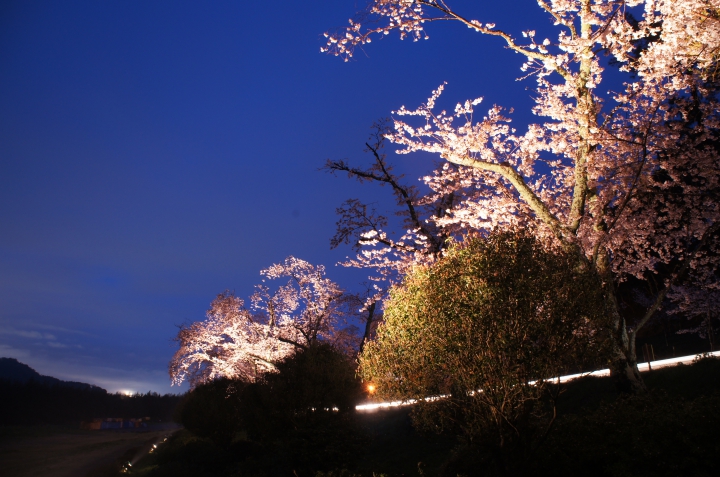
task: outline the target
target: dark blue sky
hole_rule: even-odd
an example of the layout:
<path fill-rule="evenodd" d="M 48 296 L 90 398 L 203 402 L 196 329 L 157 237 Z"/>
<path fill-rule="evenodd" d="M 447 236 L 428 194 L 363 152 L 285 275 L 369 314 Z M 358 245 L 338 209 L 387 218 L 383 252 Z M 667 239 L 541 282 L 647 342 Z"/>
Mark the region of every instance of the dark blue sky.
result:
<path fill-rule="evenodd" d="M 291 255 L 328 267 L 328 275 L 349 290 L 358 290 L 365 273 L 333 266 L 352 251 L 328 249 L 336 219 L 334 211 L 346 198 L 357 197 L 392 206 L 390 192 L 317 171 L 327 158 L 365 161 L 362 151 L 372 123 L 402 105 L 414 107 L 444 80 L 448 82 L 444 101 L 450 109 L 458 101 L 484 95 L 487 107 L 495 103 L 527 110 L 532 79 L 516 83 L 522 58 L 503 48 L 499 39 L 482 37 L 456 24 L 429 25 L 430 41 L 399 41 L 396 34 L 371 44 L 350 63 L 319 53 L 325 30 L 346 24 L 358 2 L 348 0 L 237 2 L 137 1 L 23 1 L 4 1 L 0 7 L 0 356 L 15 357 L 45 374 L 97 384 L 111 390 L 179 392 L 169 386 L 166 369 L 175 348 L 176 325 L 202 319 L 211 299 L 227 288 L 246 298 L 260 278 L 258 271 Z M 533 0 L 498 2 L 453 1 L 455 6 L 472 17 L 518 32 L 552 25 Z M 392 156 L 411 183 L 433 166 L 427 158 Z"/>

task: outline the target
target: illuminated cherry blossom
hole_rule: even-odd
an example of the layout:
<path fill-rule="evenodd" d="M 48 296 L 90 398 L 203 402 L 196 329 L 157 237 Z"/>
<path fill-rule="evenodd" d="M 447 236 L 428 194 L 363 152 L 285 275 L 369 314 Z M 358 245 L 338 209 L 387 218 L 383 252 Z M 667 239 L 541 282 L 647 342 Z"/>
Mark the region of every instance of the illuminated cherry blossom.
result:
<path fill-rule="evenodd" d="M 595 268 L 602 276 L 612 320 L 614 351 L 611 366 L 614 376 L 628 388 L 637 390 L 643 387 L 636 363 L 635 336 L 666 300 L 668 292 L 693 268 L 718 268 L 714 238 L 720 227 L 720 153 L 720 110 L 717 71 L 720 36 L 720 3 L 716 0 L 538 0 L 540 20 L 549 18 L 557 30 L 555 38 L 536 38 L 537 32 L 528 29 L 519 38 L 490 23 L 465 17 L 441 0 L 376 0 L 344 30 L 327 34 L 328 42 L 322 50 L 346 59 L 373 39 L 398 31 L 401 38 L 425 39 L 427 26 L 437 21 L 456 22 L 483 35 L 499 37 L 509 49 L 523 56 L 522 75 L 535 78 L 533 113 L 543 121 L 523 128 L 511 126 L 511 111 L 495 105 L 480 111 L 481 98 L 461 102 L 450 112 L 439 107 L 445 84 L 433 91 L 428 101 L 416 108 L 401 107 L 394 112 L 394 129 L 385 136 L 399 147 L 400 154 L 421 151 L 437 154 L 448 166 L 425 178 L 427 185 L 440 194 L 446 181 L 463 181 L 465 196 L 455 199 L 444 215 L 429 218 L 445 234 L 458 226 L 473 230 L 521 226 L 577 252 L 579 263 Z M 664 283 L 645 315 L 632 320 L 620 314 L 614 287 L 630 275 L 643 279 L 664 269 Z M 609 94 L 601 88 L 608 63 L 606 55 L 610 55 L 625 76 L 623 90 Z M 367 230 L 361 238 L 382 243 L 381 230 Z"/>
<path fill-rule="evenodd" d="M 187 380 L 192 387 L 221 377 L 234 378 L 252 382 L 264 373 L 275 371 L 275 363 L 318 340 L 328 342 L 349 354 L 355 354 L 359 345 L 356 328 L 347 324 L 347 319 L 357 311 L 359 304 L 353 296 L 345 294 L 337 284 L 326 278 L 324 268 L 293 257 L 260 272 L 265 278 L 251 297 L 251 310 L 245 309 L 243 300 L 228 291 L 221 294 L 212 302 L 204 320 L 181 327 L 176 339 L 180 346 L 170 362 L 169 373 L 173 384 L 178 385 Z M 288 278 L 286 283 L 274 288 L 265 283 Z"/>

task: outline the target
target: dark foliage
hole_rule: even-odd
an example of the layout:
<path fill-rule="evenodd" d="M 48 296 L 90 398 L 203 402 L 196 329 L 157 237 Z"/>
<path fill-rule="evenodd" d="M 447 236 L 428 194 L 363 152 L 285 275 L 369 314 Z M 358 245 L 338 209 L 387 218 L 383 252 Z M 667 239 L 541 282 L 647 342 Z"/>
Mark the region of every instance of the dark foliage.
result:
<path fill-rule="evenodd" d="M 235 447 L 222 448 L 215 445 L 211 440 L 198 437 L 186 430 L 181 430 L 174 435 L 168 444 L 160 447 L 158 451 L 148 457 L 152 462 L 152 470 L 142 474 L 154 477 L 215 477 L 249 475 L 254 474 L 237 472 L 239 455 Z"/>
<path fill-rule="evenodd" d="M 177 419 L 189 430 L 197 436 L 210 439 L 215 445 L 225 448 L 229 446 L 241 426 L 239 414 L 241 405 L 242 393 L 246 384 L 241 382 L 227 379 L 220 379 L 199 386 L 187 394 L 178 407 L 176 414 Z"/>
<path fill-rule="evenodd" d="M 244 411 L 247 432 L 251 439 L 262 443 L 265 448 L 275 455 L 275 466 L 279 473 L 330 469 L 354 460 L 353 452 L 359 443 L 359 433 L 354 416 L 354 407 L 361 398 L 362 392 L 359 380 L 355 376 L 354 364 L 344 355 L 327 344 L 319 343 L 294 355 L 278 365 L 278 373 L 267 375 L 264 381 L 248 389 L 248 405 Z"/>
<path fill-rule="evenodd" d="M 690 366 L 679 366 L 645 373 L 644 378 L 651 392 L 640 396 L 618 395 L 608 378 L 586 378 L 571 383 L 562 398 L 566 412 L 555 424 L 553 431 L 524 469 L 514 475 L 533 475 L 608 477 L 643 476 L 663 477 L 678 476 L 705 476 L 718 475 L 717 455 L 720 455 L 720 442 L 717 438 L 717 431 L 720 427 L 720 359 L 704 359 Z M 487 450 L 463 443 L 457 447 L 440 472 L 442 476 L 484 476 L 507 475 L 488 464 Z"/>
<path fill-rule="evenodd" d="M 720 453 L 720 441 L 717 437 L 717 432 L 720 427 L 720 393 L 698 397 L 693 400 L 669 396 L 663 392 L 654 392 L 645 395 L 625 397 L 614 402 L 604 404 L 594 411 L 583 415 L 573 415 L 561 421 L 547 443 L 546 453 L 539 456 L 538 469 L 551 470 L 555 476 L 574 475 L 619 477 L 624 476 L 705 476 L 718 475 L 717 457 Z"/>
<path fill-rule="evenodd" d="M 195 469 L 191 475 L 203 475 L 213 469 L 209 475 L 231 475 L 234 469 L 242 469 L 241 475 L 310 475 L 317 471 L 328 470 L 354 462 L 363 443 L 362 433 L 356 423 L 354 407 L 360 399 L 362 393 L 359 380 L 355 376 L 354 364 L 343 354 L 328 344 L 317 343 L 278 364 L 278 372 L 266 375 L 263 380 L 250 384 L 229 380 L 218 380 L 198 387 L 187 395 L 179 409 L 178 415 L 184 426 L 196 436 L 207 440 L 186 438 L 186 451 L 174 456 L 184 461 L 190 459 L 185 467 Z M 206 455 L 213 455 L 210 468 L 203 464 Z M 165 475 L 158 470 L 156 475 Z"/>
<path fill-rule="evenodd" d="M 556 422 L 554 430 L 528 463 L 513 475 L 532 476 L 680 476 L 718 475 L 718 467 L 714 461 L 720 450 L 715 435 L 720 424 L 720 359 L 704 359 L 692 365 L 661 369 L 644 374 L 644 379 L 651 391 L 647 396 L 624 398 L 618 395 L 609 378 L 585 378 L 571 382 L 559 399 L 565 412 Z M 281 419 L 273 424 L 277 429 L 256 440 L 246 439 L 240 432 L 227 448 L 217 447 L 211 440 L 198 437 L 186 430 L 181 431 L 139 466 L 143 468 L 138 475 L 157 477 L 185 477 L 292 476 L 294 470 L 300 477 L 419 476 L 465 477 L 503 475 L 501 469 L 493 466 L 486 450 L 449 436 L 419 433 L 411 426 L 408 407 L 390 411 L 355 415 L 354 429 L 360 428 L 366 437 L 358 440 L 356 433 L 333 431 L 351 457 L 345 461 L 341 454 L 332 455 L 322 443 L 323 437 L 310 435 L 314 429 L 323 434 L 316 421 L 297 421 L 305 433 L 302 442 L 294 429 L 286 427 Z M 330 456 L 328 460 L 318 465 L 295 459 L 295 452 L 308 452 L 310 460 L 317 452 L 319 461 Z M 280 435 L 282 428 L 295 437 Z M 248 413 L 257 404 L 246 403 Z M 258 410 L 260 423 L 264 411 Z"/>

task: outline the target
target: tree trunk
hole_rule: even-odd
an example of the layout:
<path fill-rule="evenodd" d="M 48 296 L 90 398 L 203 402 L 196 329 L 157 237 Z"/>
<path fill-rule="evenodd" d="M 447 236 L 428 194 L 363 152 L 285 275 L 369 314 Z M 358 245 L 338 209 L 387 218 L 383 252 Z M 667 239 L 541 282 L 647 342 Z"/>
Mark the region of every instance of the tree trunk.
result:
<path fill-rule="evenodd" d="M 359 354 L 362 354 L 365 344 L 369 341 L 372 328 L 372 324 L 374 323 L 374 315 L 376 307 L 377 302 L 372 302 L 368 307 L 368 315 L 366 320 L 364 333 L 360 345 L 359 350 Z"/>
<path fill-rule="evenodd" d="M 604 293 L 607 309 L 611 323 L 610 335 L 612 354 L 609 366 L 611 378 L 617 390 L 622 393 L 629 394 L 643 394 L 647 389 L 638 370 L 635 343 L 635 339 L 629 339 L 626 322 L 620 313 L 615 291 L 615 285 L 604 248 L 598 255 L 597 268 L 603 282 Z"/>
<path fill-rule="evenodd" d="M 711 319 L 711 314 L 709 308 L 706 312 L 706 323 L 708 336 L 710 347 L 710 352 L 715 352 L 715 347 L 714 332 Z"/>
<path fill-rule="evenodd" d="M 626 394 L 639 394 L 643 393 L 647 390 L 637 366 L 637 360 L 633 349 L 631 357 L 627 351 L 613 343 L 613 358 L 609 366 L 611 378 L 617 391 Z"/>

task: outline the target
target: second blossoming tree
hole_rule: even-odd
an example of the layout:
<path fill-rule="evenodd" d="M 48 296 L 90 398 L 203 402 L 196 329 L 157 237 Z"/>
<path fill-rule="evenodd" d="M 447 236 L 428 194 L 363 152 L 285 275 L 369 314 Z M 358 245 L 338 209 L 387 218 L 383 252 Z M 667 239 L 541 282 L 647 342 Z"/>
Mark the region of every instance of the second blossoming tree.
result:
<path fill-rule="evenodd" d="M 358 345 L 357 330 L 346 321 L 358 308 L 357 298 L 345 293 L 336 283 L 325 277 L 325 269 L 294 257 L 290 257 L 260 272 L 264 279 L 251 297 L 249 309 L 244 306 L 244 301 L 228 291 L 218 295 L 207 312 L 205 320 L 182 326 L 176 338 L 179 348 L 170 362 L 169 373 L 173 383 L 178 385 L 187 380 L 192 387 L 222 377 L 232 378 L 252 382 L 265 373 L 274 371 L 277 362 L 319 341 L 329 342 L 348 354 L 354 353 Z M 275 280 L 284 280 L 280 286 L 270 286 Z"/>

